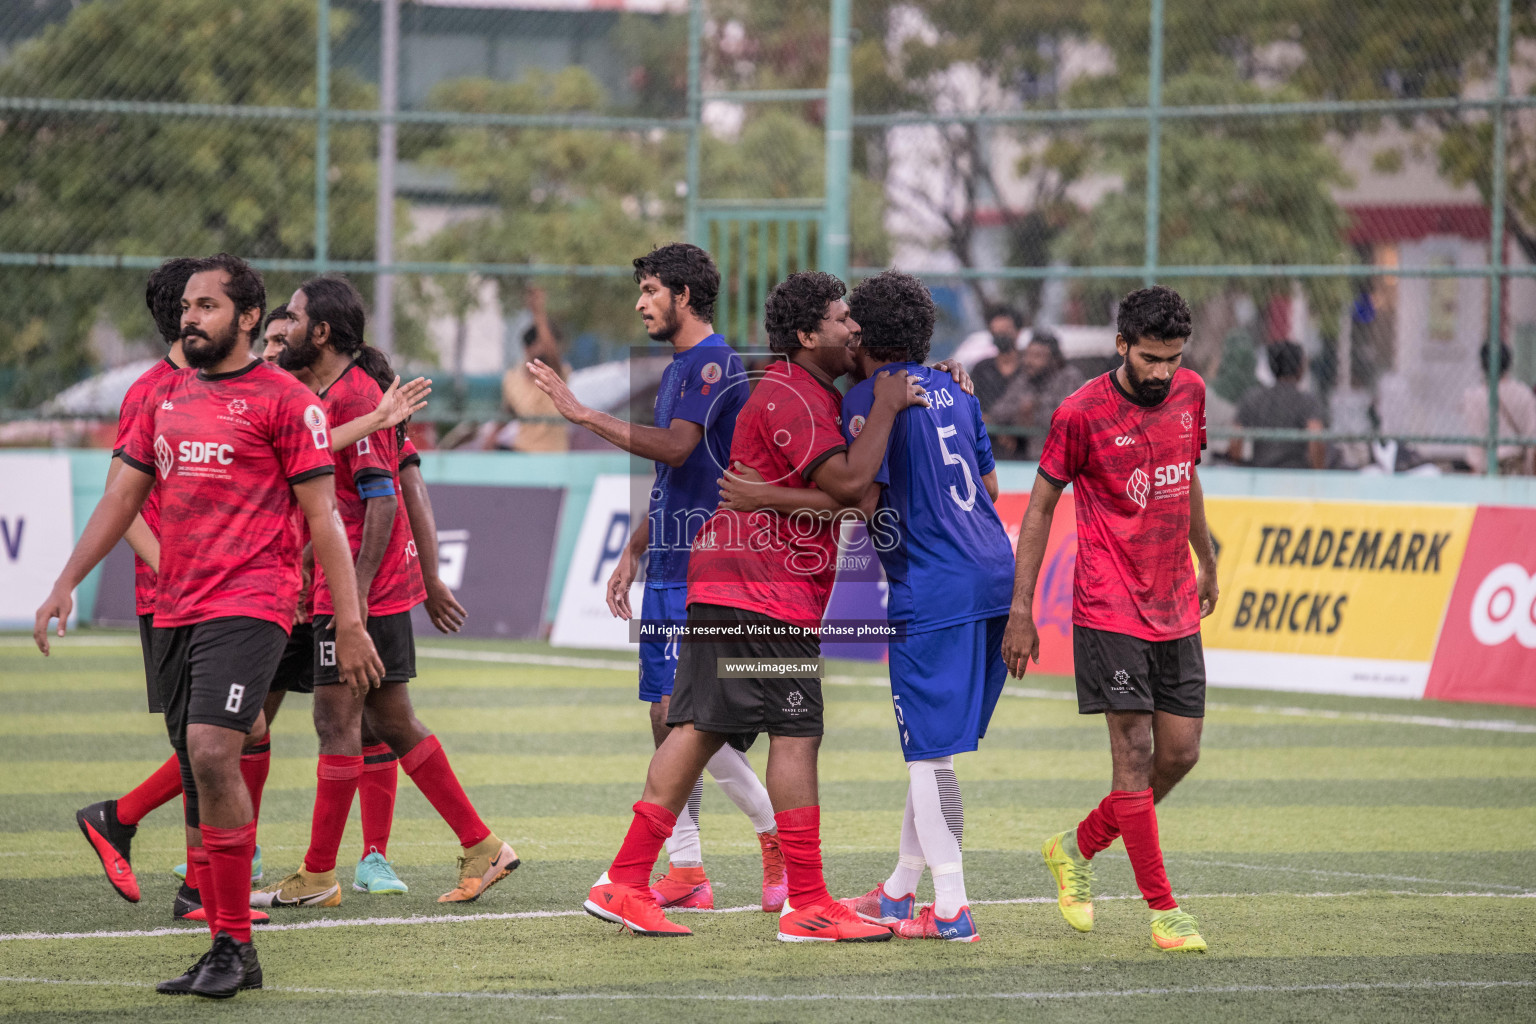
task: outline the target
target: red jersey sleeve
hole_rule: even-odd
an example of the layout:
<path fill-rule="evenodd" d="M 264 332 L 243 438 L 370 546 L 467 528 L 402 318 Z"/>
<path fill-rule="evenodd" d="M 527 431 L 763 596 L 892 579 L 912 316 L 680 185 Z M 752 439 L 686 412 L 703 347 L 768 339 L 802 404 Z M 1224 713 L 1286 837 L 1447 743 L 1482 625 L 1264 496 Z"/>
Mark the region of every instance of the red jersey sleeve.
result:
<path fill-rule="evenodd" d="M 295 379 L 290 387 L 285 387 L 273 406 L 274 418 L 270 426 L 273 445 L 284 477 L 292 484 L 336 470 L 330 448 L 330 438 L 326 414 L 318 398 Z"/>
<path fill-rule="evenodd" d="M 1195 434 L 1197 447 L 1193 455 L 1193 461 L 1197 466 L 1201 461 L 1201 453 L 1207 448 L 1206 391 L 1202 381 L 1200 386 L 1196 417 L 1198 428 Z"/>
<path fill-rule="evenodd" d="M 138 390 L 138 406 L 130 410 L 128 402 L 135 394 L 134 389 L 130 389 L 120 413 L 119 432 L 113 451 L 124 463 L 153 476 L 156 471 L 156 454 L 154 444 L 155 410 L 165 393 L 176 378 L 172 375 L 163 378 L 152 387 Z"/>
<path fill-rule="evenodd" d="M 1055 412 L 1041 453 L 1038 472 L 1057 487 L 1064 487 L 1076 477 L 1084 466 L 1088 451 L 1086 431 L 1079 412 L 1067 404 L 1063 404 Z"/>
<path fill-rule="evenodd" d="M 396 428 L 388 427 L 366 436 L 335 454 L 337 472 L 343 474 L 357 486 L 367 479 L 381 477 L 393 478 L 397 470 Z M 336 396 L 330 403 L 331 418 L 337 422 L 346 423 L 373 412 L 376 404 L 372 404 L 362 395 L 351 391 Z"/>
<path fill-rule="evenodd" d="M 421 464 L 422 458 L 411 440 L 408 436 L 404 441 L 400 449 L 399 469 L 403 470 L 408 466 Z"/>
<path fill-rule="evenodd" d="M 156 388 L 151 384 L 146 384 L 142 375 L 129 388 L 120 406 L 118 425 L 113 447 L 113 456 L 121 454 L 134 427 L 140 418 L 148 395 Z"/>

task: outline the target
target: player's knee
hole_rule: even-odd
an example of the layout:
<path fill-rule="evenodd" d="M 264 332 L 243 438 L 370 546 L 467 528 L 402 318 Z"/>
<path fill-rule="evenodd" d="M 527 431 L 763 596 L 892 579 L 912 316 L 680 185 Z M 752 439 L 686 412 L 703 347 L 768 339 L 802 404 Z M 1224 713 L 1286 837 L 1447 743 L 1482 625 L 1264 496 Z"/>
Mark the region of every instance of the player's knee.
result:
<path fill-rule="evenodd" d="M 1164 773 L 1181 777 L 1194 768 L 1199 759 L 1200 753 L 1197 746 L 1175 748 L 1170 751 L 1158 751 L 1159 767 Z"/>

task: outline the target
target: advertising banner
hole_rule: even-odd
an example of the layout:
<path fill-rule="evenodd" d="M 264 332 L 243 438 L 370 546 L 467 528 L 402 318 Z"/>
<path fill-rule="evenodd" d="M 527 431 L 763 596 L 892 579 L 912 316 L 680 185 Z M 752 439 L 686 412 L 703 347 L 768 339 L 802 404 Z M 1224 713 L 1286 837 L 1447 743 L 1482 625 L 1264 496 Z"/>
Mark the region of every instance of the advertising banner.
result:
<path fill-rule="evenodd" d="M 1073 494 L 1068 490 L 1059 500 L 1053 518 L 1044 558 L 1037 582 L 1033 606 L 1033 614 L 1040 641 L 1040 661 L 1038 666 L 1031 663 L 1027 670 L 1066 675 L 1073 673 L 1072 640 L 1072 618 L 1073 584 L 1077 547 L 1077 532 Z M 1029 497 L 1028 493 L 1002 493 L 995 506 L 1015 551 Z"/>
<path fill-rule="evenodd" d="M 21 454 L 0 454 L 0 478 L 8 482 L 0 492 L 0 626 L 32 628 L 37 607 L 42 603 L 67 560 L 74 542 L 71 473 L 68 456 Z M 70 616 L 71 625 L 78 618 L 78 608 Z"/>
<path fill-rule="evenodd" d="M 1221 594 L 1217 612 L 1202 624 L 1209 681 L 1219 684 L 1363 695 L 1415 697 L 1422 696 L 1439 629 L 1466 548 L 1475 510 L 1471 506 L 1270 500 L 1206 497 L 1207 517 L 1218 547 Z"/>
<path fill-rule="evenodd" d="M 564 492 L 563 488 L 546 488 L 428 484 L 437 529 L 440 575 L 469 613 L 459 636 L 531 639 L 540 636 Z M 421 605 L 412 612 L 413 627 L 418 636 L 438 635 Z"/>
<path fill-rule="evenodd" d="M 603 475 L 596 478 L 578 536 L 550 638 L 554 646 L 633 650 L 628 623 L 613 616 L 606 603 L 606 585 L 636 524 L 632 519 L 632 509 L 646 510 L 648 480 L 624 475 Z M 630 605 L 638 619 L 642 606 L 642 584 L 637 578 L 630 591 Z"/>
<path fill-rule="evenodd" d="M 1483 506 L 1477 509 L 1461 570 L 1451 597 L 1424 696 L 1432 699 L 1536 705 L 1536 509 Z"/>

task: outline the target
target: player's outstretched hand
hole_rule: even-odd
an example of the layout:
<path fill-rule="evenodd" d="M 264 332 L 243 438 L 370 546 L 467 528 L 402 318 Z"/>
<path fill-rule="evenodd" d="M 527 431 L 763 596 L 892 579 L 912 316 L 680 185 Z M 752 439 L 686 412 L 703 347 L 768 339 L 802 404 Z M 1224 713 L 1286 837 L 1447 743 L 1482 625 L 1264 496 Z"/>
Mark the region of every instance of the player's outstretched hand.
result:
<path fill-rule="evenodd" d="M 438 577 L 425 584 L 426 593 L 425 608 L 434 627 L 444 633 L 459 632 L 467 616 L 467 611 L 458 601 L 448 586 Z"/>
<path fill-rule="evenodd" d="M 762 476 L 753 468 L 738 461 L 717 481 L 720 493 L 720 507 L 743 512 L 750 512 L 761 508 L 761 492 L 758 487 L 764 482 Z"/>
<path fill-rule="evenodd" d="M 933 369 L 945 372 L 952 376 L 958 385 L 965 393 L 974 395 L 974 383 L 962 364 L 957 360 L 950 358 L 934 364 Z"/>
<path fill-rule="evenodd" d="M 1036 626 L 1029 615 L 1010 614 L 1005 630 L 1002 645 L 1003 660 L 1010 674 L 1015 678 L 1023 678 L 1029 660 L 1039 664 L 1039 638 Z"/>
<path fill-rule="evenodd" d="M 380 430 L 392 427 L 427 407 L 427 397 L 431 392 L 431 380 L 420 376 L 403 385 L 398 374 L 390 387 L 383 395 L 375 411 L 380 418 Z"/>
<path fill-rule="evenodd" d="M 898 410 L 914 405 L 928 405 L 926 393 L 917 380 L 901 370 L 893 371 L 888 370 L 878 373 L 874 389 L 874 397 L 877 402 L 884 402 L 891 405 Z"/>
<path fill-rule="evenodd" d="M 1197 590 L 1201 619 L 1210 616 L 1215 610 L 1219 594 L 1217 575 L 1214 569 L 1208 570 L 1202 566 L 1197 576 Z"/>
<path fill-rule="evenodd" d="M 630 599 L 630 590 L 638 571 L 639 559 L 627 544 L 607 582 L 605 594 L 607 606 L 614 617 L 627 621 L 633 618 L 633 611 Z"/>
<path fill-rule="evenodd" d="M 336 630 L 335 653 L 339 677 L 342 683 L 350 688 L 355 697 L 360 697 L 381 684 L 385 670 L 372 639 L 360 622 L 349 625 L 338 624 Z"/>
<path fill-rule="evenodd" d="M 583 408 L 559 373 L 539 360 L 534 360 L 525 364 L 536 385 L 551 398 L 558 412 L 569 421 L 576 422 Z"/>
<path fill-rule="evenodd" d="M 38 609 L 36 613 L 33 637 L 40 651 L 47 657 L 50 653 L 50 643 L 48 637 L 49 626 L 52 619 L 58 619 L 57 636 L 65 637 L 67 620 L 73 605 L 72 597 L 68 591 L 62 593 L 55 589 Z"/>

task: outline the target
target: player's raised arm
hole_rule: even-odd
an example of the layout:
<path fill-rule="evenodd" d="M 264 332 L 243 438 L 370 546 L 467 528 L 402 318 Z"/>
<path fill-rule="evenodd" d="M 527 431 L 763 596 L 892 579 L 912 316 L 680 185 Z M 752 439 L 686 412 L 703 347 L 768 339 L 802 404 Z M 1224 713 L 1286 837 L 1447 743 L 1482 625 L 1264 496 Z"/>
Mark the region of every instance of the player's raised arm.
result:
<path fill-rule="evenodd" d="M 1036 476 L 1016 549 L 1016 569 L 1012 603 L 1002 645 L 1004 664 L 1016 679 L 1024 675 L 1028 660 L 1039 661 L 1039 637 L 1033 618 L 1033 603 L 1039 572 L 1043 561 L 1054 512 L 1064 490 L 1040 474 Z"/>
<path fill-rule="evenodd" d="M 538 360 L 526 364 L 538 387 L 550 397 L 559 413 L 572 423 L 590 430 L 617 447 L 642 458 L 675 467 L 683 464 L 703 437 L 704 426 L 687 420 L 675 419 L 665 428 L 634 424 L 583 405 L 555 370 Z"/>
<path fill-rule="evenodd" d="M 340 680 L 358 695 L 381 684 L 384 672 L 383 664 L 365 627 L 358 601 L 358 590 L 348 541 L 336 507 L 333 475 L 325 474 L 293 484 L 293 491 L 303 510 L 309 527 L 314 556 L 324 570 L 335 610 L 336 661 Z"/>
<path fill-rule="evenodd" d="M 39 649 L 45 656 L 49 654 L 48 628 L 51 619 L 58 618 L 57 636 L 65 636 L 67 618 L 72 608 L 72 592 L 86 576 L 107 554 L 128 529 L 154 484 L 153 469 L 134 464 L 116 475 L 98 504 L 48 596 L 37 610 L 33 635 Z"/>
<path fill-rule="evenodd" d="M 466 611 L 439 575 L 436 525 L 430 499 L 419 465 L 414 461 L 409 461 L 399 470 L 399 479 L 426 592 L 425 608 L 435 628 L 444 633 L 458 632 L 466 618 Z"/>
<path fill-rule="evenodd" d="M 881 371 L 874 385 L 874 399 L 869 416 L 861 432 L 849 448 L 828 458 L 813 472 L 812 477 L 817 486 L 845 506 L 857 506 L 862 503 L 884 460 L 889 435 L 897 413 L 911 405 L 928 405 L 924 389 L 903 371 Z"/>

